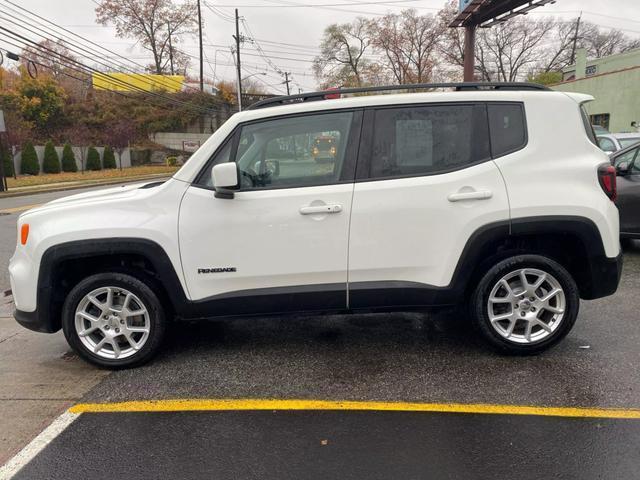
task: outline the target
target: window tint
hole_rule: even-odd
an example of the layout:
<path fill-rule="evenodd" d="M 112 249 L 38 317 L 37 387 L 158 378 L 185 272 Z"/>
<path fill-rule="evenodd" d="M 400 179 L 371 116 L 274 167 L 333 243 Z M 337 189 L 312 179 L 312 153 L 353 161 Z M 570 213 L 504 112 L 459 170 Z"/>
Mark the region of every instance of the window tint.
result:
<path fill-rule="evenodd" d="M 380 109 L 375 112 L 370 171 L 370 178 L 379 178 L 397 176 L 426 175 L 453 170 L 490 158 L 485 107 L 476 105 L 436 105 L 400 108 Z"/>
<path fill-rule="evenodd" d="M 318 114 L 270 120 L 248 125 L 242 128 L 236 160 L 240 173 L 241 188 L 246 189 L 319 185 L 339 181 L 343 164 L 353 116 L 352 111 L 339 113 Z"/>
<path fill-rule="evenodd" d="M 512 152 L 523 147 L 526 142 L 526 133 L 523 110 L 521 105 L 517 104 L 488 104 L 488 115 L 491 134 L 491 147 L 493 156 L 496 157 Z"/>

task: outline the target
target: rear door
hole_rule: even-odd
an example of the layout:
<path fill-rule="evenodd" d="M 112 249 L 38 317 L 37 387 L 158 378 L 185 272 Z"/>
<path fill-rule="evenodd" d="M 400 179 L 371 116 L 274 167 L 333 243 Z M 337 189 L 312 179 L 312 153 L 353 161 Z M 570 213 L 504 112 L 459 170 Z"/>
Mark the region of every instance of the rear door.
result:
<path fill-rule="evenodd" d="M 492 119 L 485 104 L 471 103 L 425 104 L 371 109 L 366 112 L 353 201 L 349 249 L 349 304 L 350 308 L 419 306 L 437 303 L 441 292 L 450 284 L 455 269 L 467 241 L 480 227 L 497 222 L 509 223 L 509 207 L 505 185 L 498 168 L 492 160 L 488 123 L 493 120 L 503 136 L 518 130 L 518 144 L 525 144 L 524 119 L 521 105 L 516 104 L 517 115 L 495 113 Z"/>

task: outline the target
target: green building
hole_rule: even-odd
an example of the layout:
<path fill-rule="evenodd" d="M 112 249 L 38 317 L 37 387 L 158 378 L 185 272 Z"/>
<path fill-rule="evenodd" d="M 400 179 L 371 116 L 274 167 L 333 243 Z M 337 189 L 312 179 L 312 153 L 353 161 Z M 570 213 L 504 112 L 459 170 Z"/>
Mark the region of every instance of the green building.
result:
<path fill-rule="evenodd" d="M 563 69 L 563 82 L 550 86 L 554 90 L 585 93 L 594 96 L 595 100 L 587 104 L 586 108 L 591 118 L 592 123 L 603 126 L 612 132 L 632 132 L 631 122 L 637 122 L 640 126 L 640 49 L 635 49 L 627 52 L 588 61 L 585 50 L 577 50 L 576 55 L 576 64 Z"/>

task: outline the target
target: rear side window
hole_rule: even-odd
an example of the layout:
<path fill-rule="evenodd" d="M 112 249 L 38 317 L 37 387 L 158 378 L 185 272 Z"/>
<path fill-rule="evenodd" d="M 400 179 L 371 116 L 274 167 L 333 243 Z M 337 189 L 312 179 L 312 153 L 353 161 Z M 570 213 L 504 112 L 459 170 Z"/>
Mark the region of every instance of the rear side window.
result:
<path fill-rule="evenodd" d="M 523 108 L 520 104 L 488 104 L 488 116 L 491 134 L 491 144 L 492 154 L 494 158 L 513 152 L 525 146 L 526 142 L 526 131 Z"/>
<path fill-rule="evenodd" d="M 484 105 L 434 105 L 432 106 L 415 106 L 399 108 L 380 109 L 375 112 L 369 178 L 377 178 L 428 175 L 459 169 L 490 158 L 488 135 Z"/>

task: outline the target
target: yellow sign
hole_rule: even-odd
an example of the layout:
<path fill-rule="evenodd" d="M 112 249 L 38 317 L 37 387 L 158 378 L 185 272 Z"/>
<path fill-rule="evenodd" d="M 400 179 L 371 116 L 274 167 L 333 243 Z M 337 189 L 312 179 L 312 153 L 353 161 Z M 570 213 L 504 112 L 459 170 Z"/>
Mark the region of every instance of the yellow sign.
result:
<path fill-rule="evenodd" d="M 94 73 L 92 76 L 93 88 L 97 90 L 104 90 L 134 92 L 142 90 L 147 91 L 163 91 L 173 93 L 181 91 L 185 77 L 181 75 L 132 74 L 124 73 Z"/>

